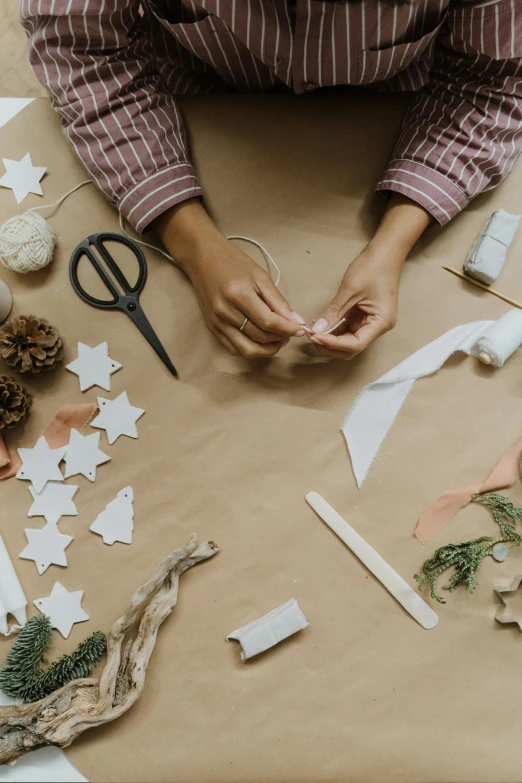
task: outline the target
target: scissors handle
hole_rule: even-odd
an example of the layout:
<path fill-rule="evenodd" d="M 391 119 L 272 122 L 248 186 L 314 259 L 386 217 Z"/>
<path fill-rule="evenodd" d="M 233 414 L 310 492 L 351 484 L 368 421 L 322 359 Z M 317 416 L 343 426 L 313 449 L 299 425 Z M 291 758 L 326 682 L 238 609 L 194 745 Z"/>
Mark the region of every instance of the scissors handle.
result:
<path fill-rule="evenodd" d="M 99 232 L 88 237 L 75 248 L 71 257 L 69 270 L 71 283 L 77 294 L 87 303 L 102 309 L 121 309 L 130 313 L 132 306 L 138 300 L 147 278 L 147 266 L 144 254 L 139 246 L 130 238 L 122 234 L 111 232 Z M 139 268 L 138 278 L 135 284 L 131 285 L 106 248 L 104 242 L 111 241 L 126 245 L 134 254 L 138 262 Z M 85 291 L 79 281 L 78 272 L 79 262 L 83 256 L 87 257 L 112 296 L 110 300 L 99 299 Z M 113 281 L 100 261 L 97 255 L 93 252 L 92 247 L 96 249 L 119 285 L 123 292 L 123 296 L 116 288 Z"/>

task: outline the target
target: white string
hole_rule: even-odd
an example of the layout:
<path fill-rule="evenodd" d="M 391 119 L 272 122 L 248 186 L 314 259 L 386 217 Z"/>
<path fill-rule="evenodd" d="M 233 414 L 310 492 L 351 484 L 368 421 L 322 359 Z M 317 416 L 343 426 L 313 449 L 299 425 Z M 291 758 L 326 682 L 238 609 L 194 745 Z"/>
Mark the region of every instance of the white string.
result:
<path fill-rule="evenodd" d="M 70 195 L 85 185 L 92 183 L 92 180 L 85 180 L 73 187 L 56 201 L 54 203 L 45 205 L 39 206 L 34 207 L 27 210 L 23 214 L 27 214 L 27 212 L 31 212 L 44 209 L 52 208 L 58 206 Z"/>
<path fill-rule="evenodd" d="M 257 241 L 249 237 L 238 235 L 226 236 L 227 240 L 239 240 L 247 242 L 257 247 L 263 256 L 267 264 L 267 267 L 270 271 L 270 264 L 275 269 L 276 275 L 275 284 L 277 288 L 280 282 L 281 274 L 280 270 L 273 258 L 263 245 Z M 135 241 L 139 245 L 150 248 L 160 253 L 166 258 L 176 264 L 175 260 L 172 256 L 155 245 L 137 239 L 129 234 L 125 229 L 123 222 L 123 217 L 120 211 L 119 218 L 119 224 L 121 229 L 124 234 Z"/>

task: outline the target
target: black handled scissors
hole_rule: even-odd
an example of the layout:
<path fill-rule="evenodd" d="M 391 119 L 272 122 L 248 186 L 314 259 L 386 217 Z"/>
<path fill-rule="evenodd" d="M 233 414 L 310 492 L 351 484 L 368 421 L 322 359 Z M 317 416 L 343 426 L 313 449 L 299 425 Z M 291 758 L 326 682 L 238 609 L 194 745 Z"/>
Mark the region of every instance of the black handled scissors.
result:
<path fill-rule="evenodd" d="M 89 236 L 76 247 L 72 254 L 69 267 L 71 284 L 78 295 L 87 303 L 100 309 L 121 310 L 129 316 L 173 375 L 177 377 L 177 372 L 141 307 L 139 299 L 147 278 L 147 263 L 141 248 L 131 238 L 119 233 L 109 232 L 100 232 Z M 81 285 L 78 278 L 78 266 L 83 255 L 88 258 L 112 296 L 110 300 L 98 299 L 86 292 Z M 132 287 L 104 244 L 109 241 L 123 244 L 130 248 L 138 261 L 139 272 L 137 281 Z M 94 246 L 123 292 L 118 291 L 112 279 L 92 249 Z"/>

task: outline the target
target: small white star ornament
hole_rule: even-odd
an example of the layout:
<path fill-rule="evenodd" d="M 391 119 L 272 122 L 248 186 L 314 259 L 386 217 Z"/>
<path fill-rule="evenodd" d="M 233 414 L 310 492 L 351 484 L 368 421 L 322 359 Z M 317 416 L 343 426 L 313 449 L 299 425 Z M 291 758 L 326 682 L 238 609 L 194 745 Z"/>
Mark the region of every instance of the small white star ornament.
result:
<path fill-rule="evenodd" d="M 67 567 L 67 559 L 65 550 L 73 540 L 73 537 L 61 534 L 58 530 L 56 525 L 48 522 L 43 529 L 25 529 L 26 536 L 29 543 L 19 555 L 21 559 L 33 560 L 40 575 L 44 573 L 51 564 Z"/>
<path fill-rule="evenodd" d="M 101 535 L 105 544 L 112 545 L 117 541 L 128 544 L 132 543 L 134 509 L 133 508 L 134 493 L 131 487 L 126 487 L 118 493 L 116 498 L 107 505 L 104 511 L 100 513 L 94 523 L 91 525 L 90 530 L 95 533 Z"/>
<path fill-rule="evenodd" d="M 64 459 L 66 464 L 65 473 L 66 478 L 81 474 L 92 482 L 96 479 L 96 467 L 105 463 L 112 458 L 99 449 L 99 444 L 101 435 L 99 432 L 86 436 L 82 436 L 77 430 L 71 429 L 69 445 L 65 447 Z"/>
<path fill-rule="evenodd" d="M 78 358 L 66 366 L 66 369 L 75 374 L 79 377 L 81 392 L 86 391 L 94 386 L 98 386 L 108 391 L 111 391 L 111 375 L 121 369 L 122 365 L 110 358 L 109 353 L 108 344 L 104 342 L 93 348 L 92 348 L 80 342 L 78 344 Z"/>
<path fill-rule="evenodd" d="M 44 436 L 41 436 L 33 448 L 22 448 L 18 449 L 18 453 L 22 461 L 22 465 L 16 475 L 17 478 L 31 481 L 36 491 L 41 492 L 48 481 L 63 481 L 63 475 L 59 467 L 59 464 L 63 458 L 64 448 L 54 449 L 50 448 Z"/>
<path fill-rule="evenodd" d="M 135 407 L 130 404 L 126 391 L 113 400 L 97 397 L 100 410 L 100 414 L 92 422 L 90 426 L 106 430 L 109 444 L 113 444 L 122 434 L 132 438 L 138 438 L 136 422 L 146 411 Z"/>
<path fill-rule="evenodd" d="M 84 594 L 84 590 L 69 592 L 61 583 L 56 582 L 49 596 L 35 600 L 34 604 L 39 610 L 43 614 L 49 617 L 53 628 L 57 629 L 61 633 L 64 638 L 68 638 L 73 624 L 83 622 L 89 620 L 89 616 L 80 605 Z"/>
<path fill-rule="evenodd" d="M 62 516 L 75 516 L 78 514 L 73 498 L 78 490 L 78 486 L 68 485 L 53 481 L 47 483 L 43 490 L 39 493 L 31 486 L 29 489 L 34 501 L 28 513 L 28 517 L 41 516 L 45 517 L 47 522 L 56 525 Z"/>
<path fill-rule="evenodd" d="M 33 166 L 30 154 L 27 153 L 20 161 L 16 161 L 8 159 L 2 159 L 6 172 L 0 179 L 0 186 L 12 189 L 17 203 L 21 203 L 30 192 L 40 196 L 44 194 L 39 183 L 46 171 L 46 167 L 39 167 Z"/>

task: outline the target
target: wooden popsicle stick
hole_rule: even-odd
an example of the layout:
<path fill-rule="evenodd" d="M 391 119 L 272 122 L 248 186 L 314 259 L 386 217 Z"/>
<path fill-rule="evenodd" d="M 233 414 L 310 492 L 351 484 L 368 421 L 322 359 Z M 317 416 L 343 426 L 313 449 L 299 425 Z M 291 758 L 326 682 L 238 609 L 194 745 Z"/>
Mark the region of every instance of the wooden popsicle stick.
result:
<path fill-rule="evenodd" d="M 317 492 L 311 491 L 306 496 L 306 500 L 318 515 L 351 550 L 368 569 L 415 620 L 425 629 L 432 629 L 438 624 L 438 616 L 434 611 L 421 597 L 418 592 L 408 585 L 405 581 Z"/>
<path fill-rule="evenodd" d="M 515 307 L 522 309 L 522 304 L 516 301 L 480 282 L 448 266 L 442 266 L 443 269 L 450 272 L 456 276 L 492 294 Z"/>

